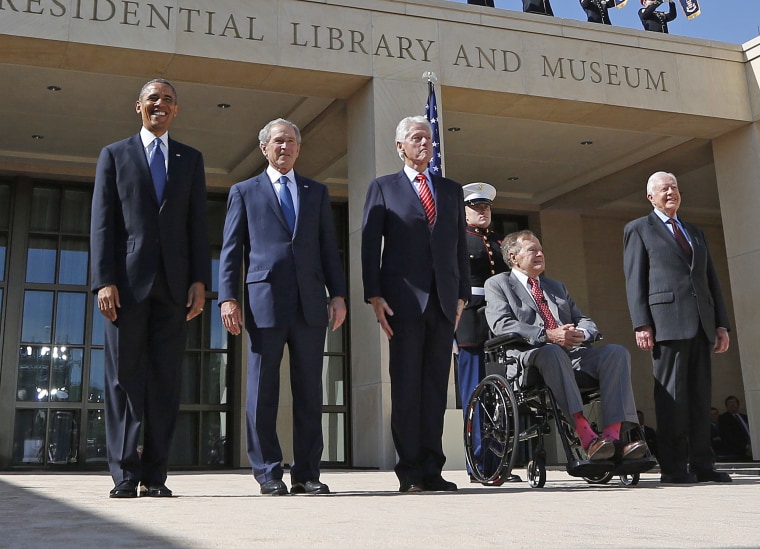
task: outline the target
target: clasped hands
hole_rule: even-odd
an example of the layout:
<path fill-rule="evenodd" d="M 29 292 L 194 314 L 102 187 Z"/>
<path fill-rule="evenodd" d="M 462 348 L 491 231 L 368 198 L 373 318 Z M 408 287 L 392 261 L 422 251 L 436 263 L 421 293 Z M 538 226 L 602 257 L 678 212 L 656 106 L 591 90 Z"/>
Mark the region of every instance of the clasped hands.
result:
<path fill-rule="evenodd" d="M 546 331 L 546 338 L 548 342 L 556 344 L 565 349 L 572 349 L 582 344 L 586 338 L 586 334 L 583 330 L 579 329 L 573 324 L 565 324 L 556 328 Z"/>

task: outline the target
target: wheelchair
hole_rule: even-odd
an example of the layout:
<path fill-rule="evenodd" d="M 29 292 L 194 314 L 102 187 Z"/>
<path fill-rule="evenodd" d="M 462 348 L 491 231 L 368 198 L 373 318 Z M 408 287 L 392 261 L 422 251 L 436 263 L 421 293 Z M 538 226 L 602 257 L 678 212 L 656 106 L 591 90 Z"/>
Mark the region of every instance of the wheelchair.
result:
<path fill-rule="evenodd" d="M 588 460 L 572 424 L 560 410 L 551 391 L 544 383 L 536 368 L 528 368 L 513 375 L 508 374 L 508 367 L 518 362 L 506 352 L 524 343 L 523 337 L 509 333 L 488 340 L 484 346 L 486 375 L 473 392 L 467 405 L 464 426 L 464 441 L 466 460 L 474 480 L 488 486 L 499 486 L 507 480 L 517 460 L 520 443 L 536 439 L 527 468 L 527 481 L 532 488 L 542 488 L 546 481 L 546 451 L 542 440 L 555 425 L 567 459 L 566 470 L 571 476 L 584 478 L 589 484 L 606 484 L 617 474 L 623 486 L 636 486 L 640 479 L 640 474 L 653 468 L 657 462 L 649 451 L 643 458 L 618 462 L 611 460 Z M 575 371 L 576 379 L 585 404 L 599 403 L 600 397 L 597 381 L 583 372 Z M 625 422 L 621 431 L 621 440 L 626 443 L 636 440 L 644 440 L 644 434 L 639 424 Z M 476 448 L 475 431 L 481 434 L 480 448 Z"/>

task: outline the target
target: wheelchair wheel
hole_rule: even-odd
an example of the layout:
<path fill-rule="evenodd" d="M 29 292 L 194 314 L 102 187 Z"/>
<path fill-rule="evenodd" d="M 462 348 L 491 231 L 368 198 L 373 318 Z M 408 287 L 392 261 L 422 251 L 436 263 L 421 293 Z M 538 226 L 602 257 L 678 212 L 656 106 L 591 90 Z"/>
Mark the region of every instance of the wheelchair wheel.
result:
<path fill-rule="evenodd" d="M 533 488 L 542 488 L 546 482 L 546 465 L 539 460 L 533 460 L 529 462 L 527 469 L 527 476 L 529 485 Z"/>
<path fill-rule="evenodd" d="M 635 473 L 631 474 L 620 474 L 620 483 L 625 486 L 635 486 L 639 483 L 640 477 L 640 473 Z"/>
<path fill-rule="evenodd" d="M 501 375 L 490 375 L 483 379 L 473 392 L 466 410 L 464 429 L 464 443 L 466 460 L 472 475 L 478 481 L 487 485 L 501 485 L 506 481 L 516 460 L 515 448 L 517 443 L 518 423 L 517 403 L 513 392 L 507 381 Z"/>
<path fill-rule="evenodd" d="M 612 471 L 606 472 L 594 475 L 594 474 L 582 477 L 590 484 L 607 484 L 611 480 L 614 475 Z M 621 477 L 622 480 L 622 474 Z"/>

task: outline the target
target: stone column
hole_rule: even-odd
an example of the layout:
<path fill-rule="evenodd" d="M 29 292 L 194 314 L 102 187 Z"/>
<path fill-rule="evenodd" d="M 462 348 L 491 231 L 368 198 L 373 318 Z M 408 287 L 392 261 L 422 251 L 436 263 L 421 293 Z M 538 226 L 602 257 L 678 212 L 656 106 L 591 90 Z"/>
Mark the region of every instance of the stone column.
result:
<path fill-rule="evenodd" d="M 754 342 L 760 330 L 760 279 L 760 224 L 757 213 L 760 209 L 760 188 L 757 177 L 760 172 L 760 123 L 756 122 L 713 140 L 713 154 L 723 222 L 736 325 L 733 329 L 731 345 L 738 345 L 744 388 L 744 401 L 749 419 L 754 460 L 760 459 L 760 359 Z"/>
<path fill-rule="evenodd" d="M 365 197 L 370 181 L 377 176 L 398 171 L 404 167 L 395 150 L 395 128 L 399 121 L 406 116 L 422 114 L 427 94 L 426 84 L 423 80 L 408 82 L 375 78 L 349 99 L 347 130 L 348 153 L 349 241 L 350 265 L 349 277 L 350 295 L 349 309 L 351 332 L 351 370 L 353 465 L 363 467 L 394 468 L 396 458 L 390 427 L 390 380 L 388 372 L 388 341 L 378 326 L 372 308 L 364 302 L 361 268 L 361 229 Z"/>

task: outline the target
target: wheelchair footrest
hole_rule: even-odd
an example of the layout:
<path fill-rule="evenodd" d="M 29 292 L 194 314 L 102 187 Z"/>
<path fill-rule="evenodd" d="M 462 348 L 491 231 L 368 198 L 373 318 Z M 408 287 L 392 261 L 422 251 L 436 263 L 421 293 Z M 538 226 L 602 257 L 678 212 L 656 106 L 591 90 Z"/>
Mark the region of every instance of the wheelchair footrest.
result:
<path fill-rule="evenodd" d="M 600 476 L 606 473 L 612 473 L 616 475 L 628 475 L 646 472 L 655 467 L 657 463 L 654 458 L 645 457 L 640 459 L 617 462 L 609 460 L 601 460 L 595 461 L 583 460 L 585 461 L 576 460 L 568 463 L 566 467 L 568 474 L 575 477 L 593 477 Z"/>

